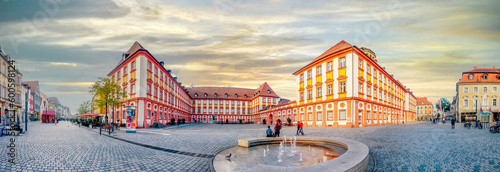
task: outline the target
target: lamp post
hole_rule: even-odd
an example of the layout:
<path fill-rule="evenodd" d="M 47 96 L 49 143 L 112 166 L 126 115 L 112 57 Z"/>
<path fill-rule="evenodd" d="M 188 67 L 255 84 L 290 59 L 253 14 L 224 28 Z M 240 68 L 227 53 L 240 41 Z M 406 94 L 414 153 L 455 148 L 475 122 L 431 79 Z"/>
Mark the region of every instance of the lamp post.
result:
<path fill-rule="evenodd" d="M 25 131 L 28 131 L 28 127 L 27 122 L 28 117 L 27 113 L 28 109 L 28 91 L 26 91 L 25 96 Z"/>
<path fill-rule="evenodd" d="M 112 120 L 111 124 L 112 128 L 112 131 L 114 131 L 114 107 L 115 109 L 114 104 L 114 94 L 112 97 L 112 103 L 113 101 L 112 105 L 113 103 L 112 116 Z"/>

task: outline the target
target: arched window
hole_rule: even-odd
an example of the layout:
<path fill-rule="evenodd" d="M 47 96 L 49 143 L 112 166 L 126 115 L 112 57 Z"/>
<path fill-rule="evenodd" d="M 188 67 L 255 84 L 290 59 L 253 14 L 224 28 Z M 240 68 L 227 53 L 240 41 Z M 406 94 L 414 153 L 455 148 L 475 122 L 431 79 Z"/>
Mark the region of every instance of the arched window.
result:
<path fill-rule="evenodd" d="M 469 76 L 469 80 L 472 80 L 473 78 L 473 74 L 470 74 Z"/>
<path fill-rule="evenodd" d="M 205 92 L 204 97 L 207 97 L 209 95 L 206 93 Z"/>
<path fill-rule="evenodd" d="M 270 94 L 272 92 L 269 90 L 267 90 L 267 93 Z"/>
<path fill-rule="evenodd" d="M 196 97 L 198 97 L 198 94 L 196 93 L 193 95 Z"/>
<path fill-rule="evenodd" d="M 219 95 L 216 93 L 214 93 L 214 97 L 217 97 Z"/>
<path fill-rule="evenodd" d="M 489 75 L 485 74 L 483 75 L 483 79 L 487 80 L 486 79 L 489 77 L 487 76 Z"/>

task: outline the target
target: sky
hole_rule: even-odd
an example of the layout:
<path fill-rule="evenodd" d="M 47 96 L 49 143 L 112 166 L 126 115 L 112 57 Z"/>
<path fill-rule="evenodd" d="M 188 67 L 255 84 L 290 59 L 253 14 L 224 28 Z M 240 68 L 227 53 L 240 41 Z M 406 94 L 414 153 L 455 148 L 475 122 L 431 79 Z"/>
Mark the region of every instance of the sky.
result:
<path fill-rule="evenodd" d="M 363 44 L 375 52 L 379 64 L 411 90 L 417 98 L 425 96 L 435 104 L 440 97 L 451 99 L 456 93 L 455 86 L 462 73 L 476 67 L 500 67 L 500 1 L 490 0 L 467 1 L 427 0 L 418 1 L 414 0 L 361 1 L 303 0 L 189 0 L 183 1 L 127 0 L 42 0 L 38 1 L 0 0 L 0 47 L 15 60 L 16 68 L 22 72 L 24 81 L 36 80 L 40 82 L 41 91 L 51 97 L 58 97 L 62 104 L 70 107 L 73 114 L 82 102 L 92 98 L 88 91 L 91 84 L 101 76 L 105 76 L 116 66 L 122 55 L 136 40 L 160 61 L 165 61 L 166 67 L 171 70 L 185 86 L 227 86 L 249 88 L 256 88 L 266 81 L 277 94 L 284 98 L 295 100 L 297 87 L 292 73 L 304 66 L 342 39 L 361 48 Z"/>

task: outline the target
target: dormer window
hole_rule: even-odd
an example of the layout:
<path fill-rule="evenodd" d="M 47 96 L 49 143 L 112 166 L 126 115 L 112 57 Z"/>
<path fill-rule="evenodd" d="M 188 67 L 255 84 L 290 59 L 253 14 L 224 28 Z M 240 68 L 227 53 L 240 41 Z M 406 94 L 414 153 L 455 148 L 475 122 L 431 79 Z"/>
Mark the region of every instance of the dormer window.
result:
<path fill-rule="evenodd" d="M 205 92 L 204 97 L 207 97 L 209 95 L 206 93 Z"/>
<path fill-rule="evenodd" d="M 236 95 L 235 93 L 235 97 L 238 97 L 237 93 Z"/>
<path fill-rule="evenodd" d="M 272 92 L 269 90 L 267 90 L 267 93 L 270 94 Z"/>
<path fill-rule="evenodd" d="M 470 74 L 469 76 L 469 80 L 472 80 L 473 78 L 473 74 Z"/>
<path fill-rule="evenodd" d="M 217 97 L 219 95 L 216 93 L 214 93 L 214 97 Z"/>
<path fill-rule="evenodd" d="M 198 94 L 196 93 L 195 92 L 194 97 L 198 97 Z"/>
<path fill-rule="evenodd" d="M 228 95 L 229 94 L 225 93 L 225 97 L 228 97 Z"/>
<path fill-rule="evenodd" d="M 245 94 L 244 97 L 245 98 L 249 97 Z"/>
<path fill-rule="evenodd" d="M 497 79 L 500 80 L 500 73 L 498 76 L 497 74 Z"/>
<path fill-rule="evenodd" d="M 486 80 L 488 76 L 489 75 L 485 74 L 482 76 L 484 77 L 482 78 Z"/>

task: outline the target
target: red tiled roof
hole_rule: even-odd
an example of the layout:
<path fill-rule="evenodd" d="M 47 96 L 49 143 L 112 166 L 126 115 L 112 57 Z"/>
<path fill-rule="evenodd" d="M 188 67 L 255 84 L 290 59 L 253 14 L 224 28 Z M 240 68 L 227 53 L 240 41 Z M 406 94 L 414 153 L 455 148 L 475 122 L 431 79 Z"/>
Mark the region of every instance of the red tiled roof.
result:
<path fill-rule="evenodd" d="M 295 74 L 294 75 L 299 71 L 313 63 L 327 56 L 343 50 L 347 48 L 351 48 L 352 46 L 352 45 L 343 40 L 333 46 L 329 49 L 316 58 L 311 62 L 302 68 L 293 73 Z"/>
<path fill-rule="evenodd" d="M 21 83 L 24 84 L 25 84 L 29 86 L 30 88 L 31 94 L 35 93 L 37 88 L 39 84 L 38 85 L 38 81 L 25 81 Z"/>
<path fill-rule="evenodd" d="M 276 106 L 277 107 L 283 106 L 288 104 L 292 101 L 288 100 L 283 100 L 279 102 Z"/>
<path fill-rule="evenodd" d="M 230 87 L 189 87 L 191 88 L 186 88 L 188 92 L 189 95 L 194 99 L 233 99 L 250 100 L 253 98 L 253 94 L 255 91 L 255 89 L 240 88 Z M 226 92 L 228 95 L 228 97 L 225 97 Z M 207 97 L 204 96 L 205 92 L 207 95 Z M 245 93 L 247 96 L 247 98 L 244 97 Z M 217 93 L 217 97 L 215 97 L 215 93 Z M 235 94 L 239 95 L 237 96 L 239 97 L 235 97 Z M 199 96 L 195 97 L 195 95 L 196 94 Z"/>
<path fill-rule="evenodd" d="M 468 73 L 500 73 L 500 68 L 474 68 L 473 70 L 467 71 L 465 72 Z"/>
<path fill-rule="evenodd" d="M 429 100 L 425 97 L 421 97 L 417 98 L 417 105 L 432 105 L 432 103 L 428 101 Z M 421 103 L 423 104 L 420 104 Z"/>
<path fill-rule="evenodd" d="M 186 88 L 189 93 L 188 94 L 194 99 L 205 99 L 203 98 L 210 99 L 232 99 L 251 100 L 257 96 L 262 96 L 279 98 L 279 97 L 266 82 L 261 85 L 256 89 L 238 88 L 234 87 L 194 87 Z M 234 97 L 236 93 L 239 97 Z M 225 97 L 226 92 L 228 95 L 228 97 Z M 205 92 L 207 95 L 207 97 L 204 96 Z M 245 93 L 247 96 L 247 98 L 244 97 Z M 215 93 L 217 93 L 217 97 L 215 97 Z M 196 94 L 199 96 L 195 97 L 195 95 Z M 270 93 L 267 92 L 269 89 Z"/>
<path fill-rule="evenodd" d="M 279 98 L 279 97 L 272 89 L 267 83 L 266 81 L 265 83 L 260 86 L 256 91 L 257 95 L 269 97 L 274 97 Z M 267 91 L 268 89 L 270 92 L 269 94 Z"/>
<path fill-rule="evenodd" d="M 129 55 L 133 54 L 134 53 L 139 50 L 145 50 L 145 48 L 136 41 L 134 43 L 129 50 L 128 50 L 126 54 Z"/>

